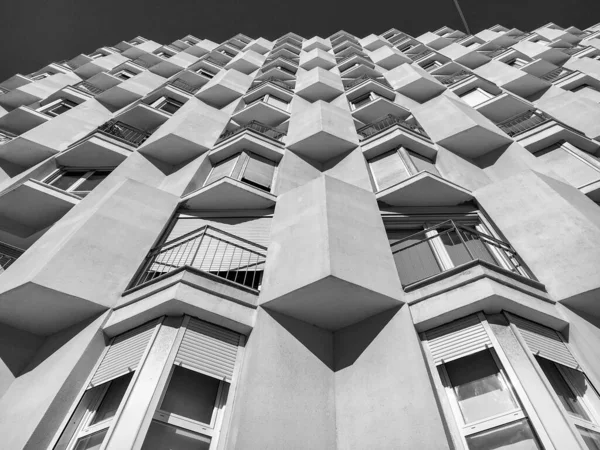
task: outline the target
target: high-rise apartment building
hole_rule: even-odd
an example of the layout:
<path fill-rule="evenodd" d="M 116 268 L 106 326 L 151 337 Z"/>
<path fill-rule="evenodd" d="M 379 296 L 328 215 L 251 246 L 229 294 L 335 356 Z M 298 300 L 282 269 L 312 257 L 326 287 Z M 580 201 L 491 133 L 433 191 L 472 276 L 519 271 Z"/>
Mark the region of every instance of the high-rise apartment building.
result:
<path fill-rule="evenodd" d="M 166 46 L 140 37 L 0 82 L 0 447 L 4 450 L 343 450 L 358 449 L 473 450 L 600 450 L 600 24 L 583 30 L 548 24 L 528 33 L 498 25 L 470 36 L 447 27 L 414 38 L 396 29 L 360 38 L 343 31 L 326 38 L 287 34 L 274 41 L 238 35 L 220 44 L 188 35 Z"/>

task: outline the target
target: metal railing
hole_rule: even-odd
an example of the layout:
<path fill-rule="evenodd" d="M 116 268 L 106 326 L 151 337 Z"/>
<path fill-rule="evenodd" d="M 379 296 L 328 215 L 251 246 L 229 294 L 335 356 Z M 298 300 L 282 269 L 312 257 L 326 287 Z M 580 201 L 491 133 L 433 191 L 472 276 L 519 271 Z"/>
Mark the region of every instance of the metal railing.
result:
<path fill-rule="evenodd" d="M 225 65 L 225 64 L 209 56 L 208 56 L 204 58 L 200 61 L 205 61 L 213 64 L 219 67 L 224 67 Z"/>
<path fill-rule="evenodd" d="M 17 259 L 21 256 L 24 250 L 12 246 L 4 243 L 0 242 L 0 274 L 4 271 Z"/>
<path fill-rule="evenodd" d="M 525 277 L 533 279 L 532 275 L 526 268 L 514 248 L 509 244 L 464 225 L 457 224 L 451 219 L 392 243 L 391 248 L 402 285 L 407 286 L 421 281 L 472 261 L 481 261 Z"/>
<path fill-rule="evenodd" d="M 391 88 L 390 84 L 384 79 L 379 79 L 365 74 L 355 79 L 345 82 L 344 83 L 344 87 L 346 91 L 369 80 L 372 80 L 387 87 Z"/>
<path fill-rule="evenodd" d="M 111 136 L 121 140 L 135 147 L 140 146 L 152 133 L 140 130 L 117 120 L 111 120 L 98 128 L 98 130 Z"/>
<path fill-rule="evenodd" d="M 266 79 L 251 87 L 247 92 L 248 93 L 249 93 L 255 90 L 268 83 L 270 83 L 282 88 L 288 91 L 293 92 L 293 89 L 287 85 L 284 81 L 279 78 L 275 77 L 270 77 Z"/>
<path fill-rule="evenodd" d="M 519 114 L 497 124 L 498 127 L 511 137 L 517 136 L 551 120 L 553 120 L 545 114 L 534 110 L 530 110 L 523 113 Z"/>
<path fill-rule="evenodd" d="M 573 46 L 573 47 L 562 49 L 562 51 L 568 55 L 573 55 L 582 51 L 588 47 L 582 46 Z"/>
<path fill-rule="evenodd" d="M 428 139 L 430 138 L 421 126 L 411 124 L 393 115 L 388 115 L 383 118 L 375 122 L 360 128 L 357 131 L 362 140 L 369 138 L 385 130 L 397 125 Z"/>
<path fill-rule="evenodd" d="M 351 58 L 359 57 L 365 60 L 370 61 L 369 57 L 363 54 L 361 54 L 357 52 L 354 52 L 349 55 L 345 56 L 340 60 L 335 63 L 339 66 L 343 64 L 347 61 L 353 59 Z"/>
<path fill-rule="evenodd" d="M 243 286 L 258 290 L 261 284 L 266 256 L 266 248 L 208 225 L 207 225 L 163 244 L 159 247 L 151 250 L 141 270 L 128 288 L 133 288 L 149 282 L 183 267 L 194 269 L 222 278 Z"/>
<path fill-rule="evenodd" d="M 407 55 L 411 60 L 416 61 L 423 58 L 428 55 L 433 53 L 434 52 L 430 50 L 426 50 L 419 53 L 413 54 L 407 54 Z"/>
<path fill-rule="evenodd" d="M 557 81 L 573 73 L 574 71 L 562 67 L 558 67 L 554 69 L 539 77 L 541 79 L 546 81 L 553 82 Z"/>
<path fill-rule="evenodd" d="M 81 82 L 74 85 L 73 87 L 83 92 L 88 94 L 97 95 L 103 92 L 104 92 L 104 90 L 95 86 L 92 84 L 86 81 L 81 81 Z"/>
<path fill-rule="evenodd" d="M 479 54 L 480 53 L 490 58 L 493 58 L 502 54 L 512 49 L 510 48 L 498 48 L 500 49 L 490 50 L 477 50 Z"/>
<path fill-rule="evenodd" d="M 198 88 L 195 88 L 180 78 L 175 79 L 170 82 L 169 81 L 169 85 L 173 86 L 183 91 L 191 94 L 195 94 L 198 90 Z"/>
<path fill-rule="evenodd" d="M 458 82 L 467 78 L 473 75 L 473 73 L 469 71 L 465 70 L 461 70 L 449 75 L 434 75 L 435 78 L 441 83 L 448 86 Z"/>
<path fill-rule="evenodd" d="M 263 136 L 272 139 L 276 141 L 280 141 L 287 134 L 284 132 L 276 129 L 263 124 L 255 120 L 254 120 L 239 128 L 232 130 L 227 130 L 221 134 L 219 138 L 216 143 L 217 144 L 234 136 L 246 130 L 250 130 L 255 131 L 259 133 Z"/>

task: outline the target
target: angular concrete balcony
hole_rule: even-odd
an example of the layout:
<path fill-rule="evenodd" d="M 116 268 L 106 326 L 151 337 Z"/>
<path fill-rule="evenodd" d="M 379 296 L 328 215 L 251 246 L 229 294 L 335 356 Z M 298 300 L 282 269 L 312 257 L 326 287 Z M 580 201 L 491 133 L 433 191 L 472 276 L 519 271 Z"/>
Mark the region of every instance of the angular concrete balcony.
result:
<path fill-rule="evenodd" d="M 569 56 L 562 52 L 560 49 L 528 41 L 521 41 L 513 45 L 514 49 L 524 54 L 533 59 L 543 59 L 553 64 L 558 65 L 566 62 L 569 58 Z"/>
<path fill-rule="evenodd" d="M 238 53 L 233 59 L 226 64 L 225 69 L 234 69 L 240 72 L 248 75 L 250 74 L 262 66 L 265 61 L 266 57 L 255 51 L 251 50 L 246 50 L 246 51 Z"/>
<path fill-rule="evenodd" d="M 244 50 L 251 50 L 256 52 L 262 55 L 264 55 L 270 51 L 274 45 L 273 42 L 267 40 L 263 38 L 259 38 L 254 40 L 253 40 L 244 47 Z"/>
<path fill-rule="evenodd" d="M 391 70 L 397 67 L 402 64 L 411 64 L 412 60 L 400 51 L 393 47 L 383 46 L 369 53 L 370 59 L 377 65 L 387 70 Z"/>
<path fill-rule="evenodd" d="M 330 101 L 342 94 L 345 90 L 340 76 L 325 70 L 319 67 L 317 67 L 309 71 L 304 71 L 298 74 L 295 92 L 301 97 L 309 101 L 314 102 L 318 100 Z"/>
<path fill-rule="evenodd" d="M 290 118 L 290 104 L 275 94 L 266 93 L 261 96 L 254 98 L 246 103 L 237 111 L 232 115 L 232 119 L 240 125 L 244 125 L 253 121 L 257 121 L 271 127 L 276 127 Z"/>
<path fill-rule="evenodd" d="M 79 168 L 84 169 L 92 167 L 116 167 L 129 156 L 135 147 L 128 145 L 122 140 L 116 139 L 111 135 L 102 131 L 98 131 L 78 142 L 65 151 L 56 156 L 55 160 L 58 165 L 71 168 Z"/>
<path fill-rule="evenodd" d="M 336 60 L 334 56 L 326 51 L 319 48 L 315 48 L 309 51 L 305 51 L 301 53 L 300 57 L 299 66 L 306 70 L 310 70 L 316 67 L 320 67 L 326 70 L 332 69 L 336 64 Z"/>
<path fill-rule="evenodd" d="M 404 64 L 389 71 L 384 74 L 385 78 L 394 90 L 418 102 L 424 102 L 438 95 L 447 88 L 438 81 L 429 73 L 420 67 L 414 65 Z"/>
<path fill-rule="evenodd" d="M 21 106 L 0 117 L 0 130 L 8 132 L 14 135 L 20 135 L 50 120 L 50 117 L 31 108 L 25 106 Z"/>
<path fill-rule="evenodd" d="M 276 204 L 277 197 L 270 193 L 241 181 L 227 177 L 224 177 L 215 182 L 194 191 L 182 198 L 183 205 L 191 209 L 210 211 L 237 210 L 251 210 L 272 208 Z"/>
<path fill-rule="evenodd" d="M 192 97 L 178 110 L 155 132 L 139 147 L 139 153 L 155 158 L 172 166 L 176 166 L 192 159 L 202 154 L 212 147 L 226 126 L 228 119 L 228 115 Z M 202 127 L 198 127 L 197 123 L 202 123 Z"/>
<path fill-rule="evenodd" d="M 385 39 L 381 37 L 374 34 L 371 34 L 359 40 L 360 45 L 365 49 L 370 51 L 374 51 L 385 46 L 389 46 L 389 42 Z"/>
<path fill-rule="evenodd" d="M 207 39 L 205 39 L 189 47 L 182 52 L 187 53 L 197 57 L 201 57 L 209 53 L 219 45 Z"/>
<path fill-rule="evenodd" d="M 196 95 L 197 98 L 210 105 L 216 108 L 221 108 L 232 102 L 246 93 L 252 83 L 252 77 L 233 69 L 221 71 L 210 80 L 207 84 L 202 87 Z"/>
<path fill-rule="evenodd" d="M 420 42 L 435 50 L 440 50 L 448 46 L 453 43 L 453 40 L 446 38 L 431 32 L 427 32 L 416 38 Z"/>
<path fill-rule="evenodd" d="M 297 154 L 321 162 L 325 162 L 357 147 L 358 141 L 352 117 L 349 112 L 322 101 L 318 101 L 305 107 L 292 115 L 286 141 L 287 148 Z"/>
<path fill-rule="evenodd" d="M 271 230 L 271 241 L 267 255 L 264 280 L 259 301 L 264 308 L 276 311 L 329 330 L 337 330 L 402 304 L 400 284 L 396 273 L 378 208 L 372 193 L 322 174 L 319 178 L 279 196 Z"/>
<path fill-rule="evenodd" d="M 113 54 L 90 60 L 89 62 L 78 67 L 74 72 L 81 78 L 86 80 L 102 72 L 108 72 L 112 70 L 116 67 L 128 61 L 128 58 L 120 54 Z"/>
<path fill-rule="evenodd" d="M 163 77 L 146 71 L 144 71 L 133 77 L 124 81 L 105 91 L 97 95 L 96 99 L 112 111 L 118 110 L 140 99 L 156 89 L 166 81 Z"/>
<path fill-rule="evenodd" d="M 26 238 L 50 226 L 61 218 L 74 206 L 79 202 L 80 198 L 41 182 L 34 180 L 29 180 L 0 194 L 0 227 L 3 231 L 22 238 Z"/>
<path fill-rule="evenodd" d="M 168 78 L 187 68 L 199 59 L 198 57 L 186 53 L 180 52 L 173 55 L 167 59 L 163 59 L 152 66 L 149 70 L 154 73 L 164 78 Z"/>
<path fill-rule="evenodd" d="M 537 107 L 562 122 L 566 125 L 577 130 L 589 138 L 597 140 L 600 136 L 600 105 L 590 98 L 585 98 L 566 92 L 556 96 L 542 99 L 536 102 Z"/>
<path fill-rule="evenodd" d="M 474 69 L 490 61 L 490 57 L 484 53 L 478 52 L 478 46 L 474 46 L 474 48 L 466 47 L 457 43 L 453 43 L 438 52 L 447 57 L 453 61 L 471 69 Z"/>
<path fill-rule="evenodd" d="M 41 80 L 19 86 L 0 96 L 0 106 L 9 111 L 18 107 L 28 105 L 44 99 L 68 85 L 72 85 L 81 81 L 81 78 L 72 73 L 66 74 L 60 73 L 45 78 Z"/>
<path fill-rule="evenodd" d="M 219 137 L 214 147 L 210 152 L 208 156 L 211 162 L 215 163 L 224 160 L 237 153 L 247 150 L 259 155 L 272 161 L 279 162 L 282 158 L 284 154 L 284 147 L 283 140 L 285 137 L 286 133 L 258 122 L 250 122 L 244 126 L 229 129 L 224 131 Z"/>
<path fill-rule="evenodd" d="M 317 48 L 322 50 L 327 51 L 331 50 L 331 41 L 327 38 L 322 38 L 318 36 L 315 36 L 307 40 L 303 41 L 302 45 L 302 49 L 306 52 L 310 52 L 312 50 Z"/>
<path fill-rule="evenodd" d="M 391 206 L 396 207 L 425 206 L 455 206 L 473 200 L 473 196 L 470 191 L 450 182 L 435 174 L 426 171 L 422 171 L 392 186 L 377 192 L 376 196 L 377 200 Z"/>
<path fill-rule="evenodd" d="M 473 158 L 487 153 L 499 147 L 510 143 L 511 139 L 491 121 L 462 102 L 445 96 L 439 96 L 413 111 L 416 118 L 434 141 L 459 155 Z"/>
<path fill-rule="evenodd" d="M 542 90 L 551 86 L 550 82 L 498 61 L 493 60 L 486 64 L 475 69 L 474 73 L 484 78 L 500 87 L 505 89 L 521 97 L 526 98 Z"/>
<path fill-rule="evenodd" d="M 394 103 L 395 94 L 390 95 L 390 91 L 384 93 L 383 97 L 380 92 L 370 91 L 357 95 L 353 95 L 349 100 L 352 116 L 357 120 L 363 123 L 368 124 L 374 122 L 383 117 L 390 115 L 405 119 L 410 115 L 410 111 L 406 108 L 398 104 Z M 360 85 L 356 89 L 361 90 Z M 377 84 L 375 83 L 366 83 L 369 84 Z"/>

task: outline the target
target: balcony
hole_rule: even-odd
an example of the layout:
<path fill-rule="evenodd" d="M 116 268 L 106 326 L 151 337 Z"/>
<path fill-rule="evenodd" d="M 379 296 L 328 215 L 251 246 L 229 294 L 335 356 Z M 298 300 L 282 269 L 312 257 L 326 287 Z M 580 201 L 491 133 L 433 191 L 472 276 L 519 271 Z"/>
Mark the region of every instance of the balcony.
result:
<path fill-rule="evenodd" d="M 82 81 L 82 82 L 75 84 L 73 87 L 78 90 L 86 94 L 94 96 L 103 92 L 104 92 L 104 90 L 86 81 Z"/>
<path fill-rule="evenodd" d="M 431 50 L 427 50 L 414 54 L 408 54 L 407 56 L 414 62 L 415 62 L 426 57 L 427 56 L 433 53 L 433 51 Z"/>
<path fill-rule="evenodd" d="M 370 80 L 381 84 L 391 89 L 392 89 L 391 85 L 383 78 L 378 78 L 371 76 L 367 75 L 363 75 L 355 79 L 345 82 L 344 83 L 344 87 L 346 91 L 347 91 L 357 86 Z"/>
<path fill-rule="evenodd" d="M 532 110 L 526 112 L 513 117 L 497 124 L 499 128 L 511 137 L 514 137 L 533 129 L 552 120 L 551 118 L 543 113 Z"/>
<path fill-rule="evenodd" d="M 451 219 L 391 243 L 392 252 L 403 288 L 407 291 L 417 289 L 426 284 L 437 281 L 443 277 L 450 276 L 467 269 L 477 264 L 493 267 L 502 271 L 511 273 L 521 278 L 533 278 L 532 274 L 526 269 L 521 259 L 511 245 L 493 237 L 463 225 L 457 224 Z"/>
<path fill-rule="evenodd" d="M 199 88 L 196 88 L 186 82 L 182 79 L 178 78 L 174 80 L 169 82 L 168 84 L 183 91 L 192 95 L 193 95 L 197 92 Z"/>
<path fill-rule="evenodd" d="M 199 272 L 236 285 L 258 291 L 261 286 L 266 256 L 266 247 L 251 242 L 207 225 L 161 245 L 150 252 L 140 271 L 128 288 L 131 289 L 157 281 L 182 270 L 189 270 L 193 272 Z"/>
<path fill-rule="evenodd" d="M 10 141 L 14 139 L 16 136 L 6 131 L 0 131 L 0 145 L 1 145 Z"/>
<path fill-rule="evenodd" d="M 361 141 L 372 137 L 394 126 L 398 126 L 410 132 L 415 133 L 424 138 L 429 139 L 429 137 L 423 128 L 417 124 L 411 124 L 394 115 L 386 115 L 383 119 L 365 126 L 357 130 L 357 133 L 360 137 Z"/>
<path fill-rule="evenodd" d="M 258 133 L 262 136 L 280 142 L 286 134 L 285 132 L 276 129 L 265 125 L 257 121 L 252 121 L 242 127 L 238 128 L 234 130 L 227 130 L 221 134 L 216 144 L 218 144 L 233 137 L 234 136 L 246 130 L 250 130 Z"/>
<path fill-rule="evenodd" d="M 264 86 L 268 83 L 274 84 L 274 85 L 279 87 L 293 94 L 293 89 L 286 82 L 286 81 L 279 78 L 273 77 L 269 77 L 269 78 L 262 80 L 257 84 L 251 87 L 247 92 L 248 94 Z"/>
<path fill-rule="evenodd" d="M 387 93 L 377 92 L 373 90 L 358 94 L 360 95 L 350 100 L 350 107 L 352 116 L 361 122 L 368 124 L 376 121 L 382 117 L 390 115 L 406 118 L 410 115 L 410 111 L 402 106 L 393 101 L 395 96 L 391 96 Z"/>
<path fill-rule="evenodd" d="M 566 77 L 575 72 L 573 71 L 562 67 L 558 67 L 554 69 L 539 77 L 543 80 L 553 83 Z"/>
<path fill-rule="evenodd" d="M 563 53 L 565 53 L 570 56 L 574 55 L 584 50 L 589 47 L 583 46 L 572 46 L 574 47 L 566 48 L 562 49 Z"/>
<path fill-rule="evenodd" d="M 12 263 L 19 258 L 24 251 L 16 247 L 0 242 L 0 274 L 9 268 Z"/>
<path fill-rule="evenodd" d="M 148 139 L 152 133 L 141 130 L 116 120 L 111 120 L 98 128 L 99 131 L 128 144 L 136 148 L 138 147 Z"/>
<path fill-rule="evenodd" d="M 433 75 L 437 80 L 444 85 L 451 86 L 467 78 L 468 78 L 474 75 L 471 72 L 466 70 L 461 70 L 449 75 Z"/>

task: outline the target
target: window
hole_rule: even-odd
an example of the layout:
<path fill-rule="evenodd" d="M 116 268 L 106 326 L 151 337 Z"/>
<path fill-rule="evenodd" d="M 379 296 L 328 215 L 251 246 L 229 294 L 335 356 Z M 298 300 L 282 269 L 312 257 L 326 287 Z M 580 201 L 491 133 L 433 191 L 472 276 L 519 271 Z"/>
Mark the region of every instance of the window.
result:
<path fill-rule="evenodd" d="M 267 94 L 254 100 L 247 104 L 246 107 L 260 101 L 276 107 L 285 111 L 289 110 L 288 109 L 289 103 L 282 99 L 271 94 Z"/>
<path fill-rule="evenodd" d="M 167 59 L 173 56 L 174 55 L 165 51 L 161 51 L 157 53 L 157 56 L 164 57 L 162 58 L 167 58 Z"/>
<path fill-rule="evenodd" d="M 560 141 L 533 153 L 540 161 L 570 184 L 577 188 L 596 181 L 600 178 L 600 164 L 594 165 L 592 156 L 588 155 L 576 147 L 564 141 Z"/>
<path fill-rule="evenodd" d="M 59 189 L 72 193 L 81 197 L 85 197 L 90 192 L 112 172 L 109 170 L 92 170 L 70 169 L 59 169 L 44 180 L 44 182 Z"/>
<path fill-rule="evenodd" d="M 355 110 L 381 97 L 377 94 L 373 92 L 369 92 L 367 93 L 362 95 L 358 97 L 351 100 L 350 101 L 350 105 L 352 110 Z"/>
<path fill-rule="evenodd" d="M 55 117 L 71 109 L 77 105 L 76 103 L 70 100 L 66 99 L 58 99 L 36 110 L 45 114 L 52 117 Z"/>
<path fill-rule="evenodd" d="M 211 72 L 204 68 L 200 68 L 195 72 L 206 77 L 210 79 L 214 77 L 216 75 L 212 72 Z"/>
<path fill-rule="evenodd" d="M 174 113 L 183 106 L 183 103 L 170 97 L 162 96 L 151 104 L 152 107 L 165 112 L 169 114 L 173 114 Z"/>
<path fill-rule="evenodd" d="M 518 68 L 522 67 L 528 63 L 527 61 L 521 58 L 516 57 L 505 62 L 507 64 L 513 67 Z"/>
<path fill-rule="evenodd" d="M 135 76 L 136 74 L 128 70 L 124 69 L 122 69 L 114 74 L 115 77 L 125 80 L 127 80 Z"/>
<path fill-rule="evenodd" d="M 185 43 L 191 46 L 193 46 L 197 43 L 196 42 L 188 39 L 189 40 L 184 40 Z"/>
<path fill-rule="evenodd" d="M 270 160 L 251 152 L 244 151 L 215 165 L 212 169 L 204 185 L 206 186 L 219 180 L 225 177 L 229 177 L 243 182 L 265 191 L 270 192 L 275 172 L 276 163 Z"/>
<path fill-rule="evenodd" d="M 516 328 L 558 398 L 560 403 L 580 434 L 589 449 L 595 450 L 600 448 L 600 397 L 581 368 L 560 334 L 554 330 L 514 315 L 508 314 L 510 321 Z"/>
<path fill-rule="evenodd" d="M 427 171 L 435 175 L 439 175 L 434 163 L 429 159 L 410 150 L 400 146 L 399 148 L 385 153 L 367 162 L 368 163 L 376 193 L 395 185 L 411 176 L 423 171 Z"/>
<path fill-rule="evenodd" d="M 107 55 L 103 54 L 105 53 L 100 52 L 96 52 L 95 53 L 88 55 L 93 59 L 97 59 Z"/>
<path fill-rule="evenodd" d="M 464 318 L 425 333 L 422 336 L 436 366 L 441 383 L 450 403 L 451 410 L 468 450 L 490 450 L 494 449 L 517 450 L 541 450 L 542 448 L 531 426 L 526 413 L 492 343 L 483 314 Z"/>
<path fill-rule="evenodd" d="M 477 87 L 466 92 L 460 95 L 460 98 L 470 106 L 474 107 L 490 99 L 495 97 L 494 96 L 481 88 Z"/>
<path fill-rule="evenodd" d="M 424 70 L 429 71 L 434 70 L 434 69 L 442 66 L 442 64 L 438 61 L 434 61 L 431 61 L 423 66 L 422 67 Z"/>
<path fill-rule="evenodd" d="M 393 256 L 402 285 L 406 287 L 472 261 L 480 261 L 525 277 L 531 277 L 513 248 L 507 243 L 495 238 L 477 214 L 471 214 L 453 219 L 433 221 L 430 219 L 414 217 L 397 219 L 387 216 L 384 220 Z"/>
<path fill-rule="evenodd" d="M 55 74 L 51 72 L 44 72 L 37 75 L 31 77 L 32 80 L 34 81 L 38 81 L 49 77 Z"/>

